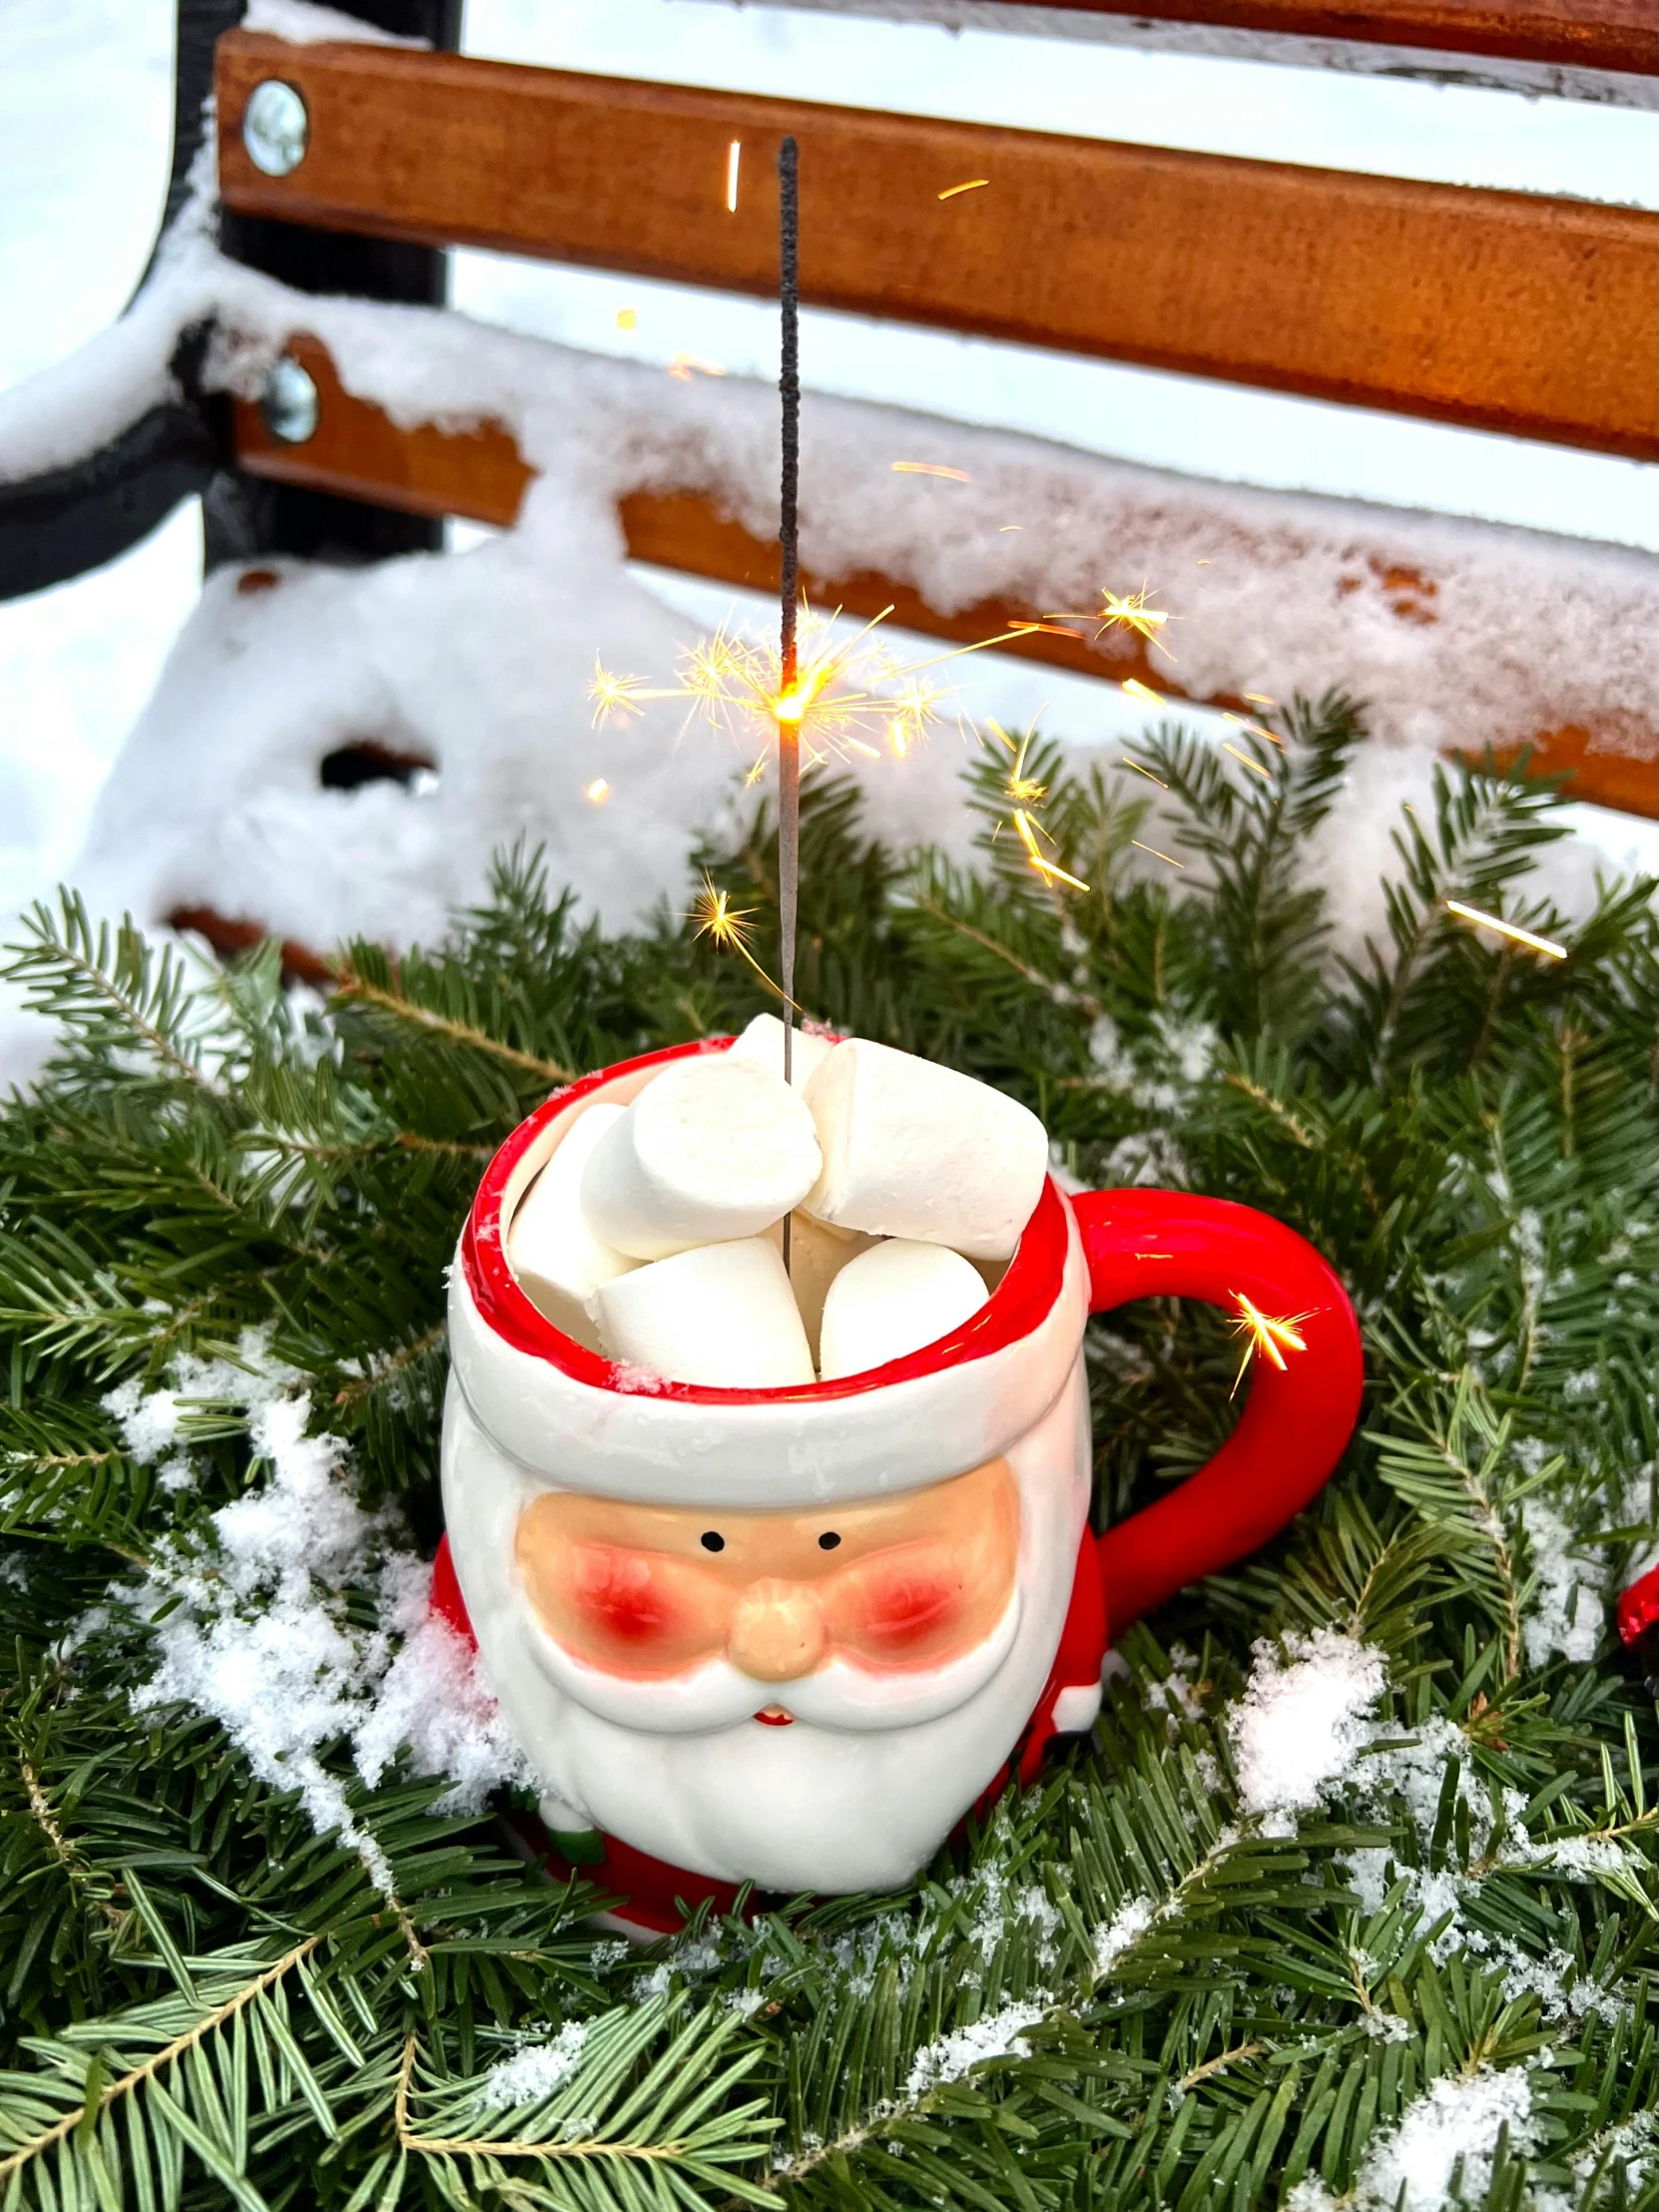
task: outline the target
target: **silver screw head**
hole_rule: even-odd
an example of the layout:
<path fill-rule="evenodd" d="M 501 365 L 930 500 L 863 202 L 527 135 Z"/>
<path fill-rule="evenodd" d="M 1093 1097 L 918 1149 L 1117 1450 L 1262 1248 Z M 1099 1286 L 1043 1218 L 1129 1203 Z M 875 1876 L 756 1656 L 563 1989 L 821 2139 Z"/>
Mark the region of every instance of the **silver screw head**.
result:
<path fill-rule="evenodd" d="M 291 356 L 284 353 L 274 362 L 267 376 L 260 403 L 262 417 L 272 436 L 283 443 L 296 444 L 306 442 L 316 430 L 319 412 L 318 388 L 305 368 Z"/>
<path fill-rule="evenodd" d="M 276 177 L 286 176 L 298 167 L 305 154 L 308 141 L 308 117 L 302 97 L 295 88 L 277 79 L 259 82 L 249 97 L 243 115 L 242 136 L 248 156 L 262 173 Z"/>

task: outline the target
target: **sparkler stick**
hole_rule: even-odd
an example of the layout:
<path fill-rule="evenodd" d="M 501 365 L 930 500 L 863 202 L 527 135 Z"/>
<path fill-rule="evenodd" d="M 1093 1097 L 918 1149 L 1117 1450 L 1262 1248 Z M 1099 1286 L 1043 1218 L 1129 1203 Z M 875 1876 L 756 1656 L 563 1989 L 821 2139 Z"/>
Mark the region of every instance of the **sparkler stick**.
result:
<path fill-rule="evenodd" d="M 799 159 L 796 138 L 786 135 L 779 152 L 782 453 L 780 513 L 781 573 L 781 639 L 778 725 L 779 747 L 779 883 L 784 1036 L 783 1071 L 786 1083 L 792 1080 L 800 826 L 800 727 L 805 703 L 798 697 L 797 608 L 799 585 Z M 791 1265 L 791 1224 L 787 1214 L 782 1225 L 782 1255 L 787 1272 Z"/>

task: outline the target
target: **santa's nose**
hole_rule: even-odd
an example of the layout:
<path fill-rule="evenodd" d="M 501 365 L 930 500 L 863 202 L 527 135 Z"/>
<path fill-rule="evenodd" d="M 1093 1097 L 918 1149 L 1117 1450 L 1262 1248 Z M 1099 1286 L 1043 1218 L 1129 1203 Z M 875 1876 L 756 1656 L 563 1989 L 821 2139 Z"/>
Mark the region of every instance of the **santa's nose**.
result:
<path fill-rule="evenodd" d="M 761 1681 L 781 1682 L 813 1672 L 823 1658 L 827 1640 L 823 1613 L 818 1599 L 808 1587 L 778 1579 L 766 1579 L 751 1585 L 741 1598 L 732 1619 L 727 1648 L 727 1659 L 741 1672 Z"/>

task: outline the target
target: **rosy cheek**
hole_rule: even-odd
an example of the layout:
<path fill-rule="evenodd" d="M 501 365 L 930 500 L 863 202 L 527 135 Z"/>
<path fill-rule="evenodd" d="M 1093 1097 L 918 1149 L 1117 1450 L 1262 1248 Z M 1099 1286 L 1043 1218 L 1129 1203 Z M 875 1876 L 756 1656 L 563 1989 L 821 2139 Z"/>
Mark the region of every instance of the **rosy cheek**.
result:
<path fill-rule="evenodd" d="M 889 1573 L 872 1582 L 856 1611 L 862 1640 L 879 1645 L 897 1655 L 934 1638 L 949 1622 L 958 1605 L 961 1591 L 957 1582 L 932 1572 Z"/>
<path fill-rule="evenodd" d="M 580 1551 L 573 1563 L 573 1596 L 585 1623 L 602 1635 L 624 1643 L 639 1644 L 657 1640 L 677 1626 L 678 1612 L 645 1559 L 605 1547 Z"/>

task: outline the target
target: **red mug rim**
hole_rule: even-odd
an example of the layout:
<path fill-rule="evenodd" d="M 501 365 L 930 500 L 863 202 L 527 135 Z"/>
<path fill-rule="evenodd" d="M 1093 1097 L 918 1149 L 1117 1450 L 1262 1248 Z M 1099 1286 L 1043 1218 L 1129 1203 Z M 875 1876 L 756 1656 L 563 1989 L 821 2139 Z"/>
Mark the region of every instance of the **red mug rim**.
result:
<path fill-rule="evenodd" d="M 525 1151 L 551 1121 L 602 1086 L 623 1076 L 731 1045 L 730 1038 L 694 1041 L 610 1065 L 555 1093 L 511 1134 L 495 1154 L 479 1186 L 463 1232 L 461 1258 L 467 1287 L 485 1325 L 517 1351 L 546 1362 L 574 1381 L 591 1387 L 674 1402 L 713 1405 L 831 1402 L 927 1376 L 1003 1350 L 1031 1334 L 1050 1312 L 1061 1288 L 1068 1243 L 1067 1207 L 1049 1177 L 999 1286 L 970 1320 L 919 1351 L 857 1375 L 809 1384 L 759 1388 L 718 1387 L 656 1378 L 644 1392 L 627 1370 L 576 1343 L 540 1312 L 520 1286 L 507 1263 L 500 1217 L 508 1180 Z"/>

